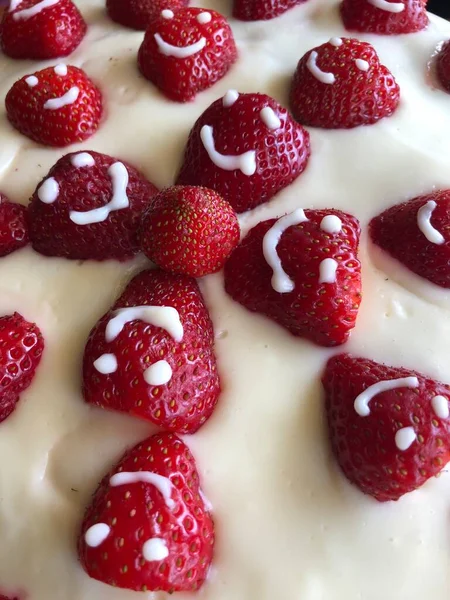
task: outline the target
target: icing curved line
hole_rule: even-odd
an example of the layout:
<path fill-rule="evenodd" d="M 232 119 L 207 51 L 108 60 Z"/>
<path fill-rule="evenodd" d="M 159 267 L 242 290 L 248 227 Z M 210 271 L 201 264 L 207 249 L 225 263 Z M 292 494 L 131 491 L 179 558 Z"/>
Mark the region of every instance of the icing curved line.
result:
<path fill-rule="evenodd" d="M 204 125 L 201 130 L 200 135 L 203 145 L 211 161 L 218 167 L 227 171 L 240 170 L 244 175 L 251 176 L 256 172 L 256 153 L 254 150 L 248 151 L 240 155 L 225 155 L 218 152 L 215 147 L 213 132 L 213 127 L 208 125 Z"/>
<path fill-rule="evenodd" d="M 114 341 L 121 332 L 126 324 L 135 320 L 140 320 L 144 322 L 166 330 L 176 342 L 181 342 L 183 338 L 184 332 L 178 311 L 174 307 L 164 306 L 155 306 L 146 305 L 142 306 L 138 306 L 118 309 L 115 313 L 115 315 L 108 323 L 105 330 L 105 338 L 108 343 Z"/>
<path fill-rule="evenodd" d="M 357 414 L 362 417 L 370 416 L 369 402 L 377 395 L 386 391 L 390 391 L 395 389 L 404 387 L 413 389 L 419 387 L 419 382 L 417 377 L 413 376 L 409 377 L 380 381 L 368 387 L 368 388 L 358 395 L 354 402 L 354 408 Z"/>
<path fill-rule="evenodd" d="M 156 33 L 154 36 L 156 42 L 160 53 L 166 56 L 171 56 L 177 58 L 186 58 L 195 54 L 202 50 L 206 44 L 206 40 L 203 36 L 196 42 L 190 45 L 182 47 L 175 46 L 163 40 L 160 34 Z"/>
<path fill-rule="evenodd" d="M 430 200 L 418 210 L 417 217 L 417 225 L 420 230 L 424 235 L 428 241 L 439 246 L 445 242 L 445 238 L 443 236 L 431 223 L 431 217 L 433 212 L 437 206 L 435 201 Z"/>
<path fill-rule="evenodd" d="M 51 110 L 56 110 L 62 108 L 66 106 L 74 103 L 78 98 L 80 90 L 76 85 L 67 92 L 61 97 L 48 99 L 44 104 L 44 109 Z"/>
<path fill-rule="evenodd" d="M 138 471 L 134 472 L 121 472 L 117 473 L 110 478 L 110 485 L 114 487 L 136 483 L 146 483 L 155 486 L 163 497 L 167 506 L 170 508 L 174 507 L 175 503 L 171 498 L 172 486 L 173 488 L 171 481 L 166 477 L 147 471 Z"/>
<path fill-rule="evenodd" d="M 43 10 L 57 4 L 61 0 L 42 0 L 42 1 L 27 9 L 22 10 L 13 14 L 13 19 L 16 21 L 23 20 L 27 20 L 38 14 Z M 16 8 L 21 2 L 15 4 Z"/>
<path fill-rule="evenodd" d="M 325 84 L 331 85 L 335 83 L 336 79 L 334 74 L 322 71 L 317 64 L 318 53 L 316 51 L 312 51 L 308 59 L 307 64 L 308 69 L 316 79 Z"/>
<path fill-rule="evenodd" d="M 395 13 L 399 13 L 405 10 L 405 5 L 401 2 L 389 2 L 386 0 L 367 0 L 369 4 L 370 4 L 379 9 L 388 12 Z"/>

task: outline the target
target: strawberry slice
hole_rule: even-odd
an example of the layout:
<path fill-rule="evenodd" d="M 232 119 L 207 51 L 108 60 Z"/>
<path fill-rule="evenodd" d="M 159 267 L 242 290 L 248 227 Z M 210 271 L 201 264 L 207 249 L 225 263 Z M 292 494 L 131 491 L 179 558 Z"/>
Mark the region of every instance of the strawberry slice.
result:
<path fill-rule="evenodd" d="M 436 61 L 436 68 L 437 76 L 441 84 L 446 91 L 450 93 L 450 40 L 448 40 L 443 46 L 437 56 Z"/>
<path fill-rule="evenodd" d="M 26 220 L 26 207 L 10 202 L 4 195 L 0 193 L 0 257 L 3 257 L 23 247 L 28 244 L 29 240 L 28 226 Z"/>
<path fill-rule="evenodd" d="M 35 375 L 36 370 L 40 362 L 44 347 L 44 342 L 41 332 L 35 323 L 27 322 L 18 312 L 12 315 L 0 317 L 0 422 L 4 421 L 15 409 L 21 393 L 29 387 Z"/>
<path fill-rule="evenodd" d="M 362 125 L 369 125 L 393 114 L 398 105 L 400 97 L 400 89 L 391 73 L 380 61 L 375 49 L 368 43 L 349 38 L 332 38 L 330 41 L 307 52 L 299 62 L 292 82 L 290 94 L 290 104 L 294 117 L 302 124 L 325 128 L 351 128 Z"/>
<path fill-rule="evenodd" d="M 221 269 L 229 255 L 239 242 L 240 230 L 236 215 L 230 204 L 213 191 L 205 188 L 186 186 L 174 186 L 163 191 L 155 198 L 143 219 L 141 231 L 141 248 L 150 260 L 162 268 L 169 271 L 199 277 L 215 272 Z"/>
<path fill-rule="evenodd" d="M 194 458 L 189 449 L 177 436 L 170 433 L 162 433 L 148 438 L 126 453 L 120 461 L 102 480 L 84 517 L 78 544 L 80 561 L 89 576 L 115 587 L 139 591 L 164 591 L 171 593 L 178 591 L 195 591 L 202 586 L 211 564 L 214 545 L 214 524 L 200 487 L 199 477 Z"/>
<path fill-rule="evenodd" d="M 284 13 L 295 6 L 302 3 L 307 0 L 234 0 L 233 11 L 233 16 L 238 19 L 245 21 L 270 20 Z"/>
<path fill-rule="evenodd" d="M 326 396 L 326 408 L 332 448 L 338 462 L 346 477 L 363 492 L 372 496 L 381 502 L 398 499 L 407 493 L 418 489 L 430 478 L 437 475 L 450 459 L 450 430 L 449 409 L 450 387 L 414 371 L 388 366 L 363 358 L 355 358 L 347 354 L 342 354 L 329 359 L 322 380 Z"/>
<path fill-rule="evenodd" d="M 40 144 L 61 147 L 87 139 L 98 129 L 103 110 L 101 92 L 80 68 L 61 64 L 54 67 L 50 67 L 24 77 L 17 81 L 8 92 L 5 100 L 8 119 L 19 132 Z"/>
<path fill-rule="evenodd" d="M 111 156 L 90 151 L 66 154 L 53 167 L 34 192 L 29 207 L 30 238 L 34 249 L 43 255 L 65 257 L 71 259 L 85 259 L 102 260 L 111 259 L 124 260 L 133 256 L 139 249 L 137 230 L 141 217 L 157 190 L 143 175 L 132 166 Z"/>
<path fill-rule="evenodd" d="M 152 270 L 142 272 L 132 280 L 109 312 L 101 318 L 91 333 L 85 349 L 83 367 L 83 392 L 86 401 L 102 407 L 127 413 L 151 421 L 161 427 L 177 433 L 194 433 L 212 414 L 220 393 L 220 384 L 213 347 L 214 341 L 213 327 L 206 307 L 195 280 L 186 276 Z"/>
<path fill-rule="evenodd" d="M 251 311 L 262 313 L 290 331 L 293 335 L 306 338 L 322 346 L 336 346 L 346 342 L 355 324 L 361 299 L 361 282 L 360 263 L 357 257 L 360 229 L 356 218 L 336 210 L 298 210 L 277 220 L 273 219 L 260 223 L 252 229 L 233 253 L 225 266 L 225 290 L 238 302 Z"/>
<path fill-rule="evenodd" d="M 450 288 L 450 238 L 449 234 L 450 224 L 450 190 L 443 190 L 419 197 L 392 207 L 373 219 L 370 224 L 370 232 L 372 241 L 415 273 L 441 287 Z"/>
<path fill-rule="evenodd" d="M 225 18 L 215 11 L 198 8 L 182 8 L 175 11 L 165 10 L 155 19 L 150 22 L 138 54 L 138 61 L 141 72 L 147 79 L 155 84 L 168 98 L 180 102 L 192 101 L 197 93 L 210 87 L 225 75 L 237 58 L 237 51 L 231 28 Z"/>
<path fill-rule="evenodd" d="M 12 0 L 9 11 L 4 11 L 0 29 L 0 42 L 3 52 L 10 57 L 18 59 L 47 59 L 68 56 L 76 49 L 84 37 L 87 30 L 87 26 L 82 16 L 74 3 L 70 0 Z"/>
<path fill-rule="evenodd" d="M 169 10 L 174 11 L 187 5 L 190 0 L 106 0 L 106 6 L 109 17 L 114 21 L 126 27 L 138 30 L 146 30 L 152 20 L 157 19 L 163 10 Z"/>
<path fill-rule="evenodd" d="M 177 180 L 179 184 L 204 186 L 214 190 L 226 199 L 238 213 L 249 210 L 269 200 L 278 192 L 294 181 L 305 170 L 310 154 L 309 133 L 293 121 L 286 109 L 268 96 L 259 94 L 239 94 L 231 89 L 224 97 L 216 101 L 200 116 L 190 133 L 182 167 Z"/>
<path fill-rule="evenodd" d="M 352 31 L 367 32 L 388 35 L 404 34 L 416 32 L 425 28 L 429 22 L 426 10 L 427 0 L 343 0 L 341 7 L 341 13 L 344 24 L 347 30 Z"/>

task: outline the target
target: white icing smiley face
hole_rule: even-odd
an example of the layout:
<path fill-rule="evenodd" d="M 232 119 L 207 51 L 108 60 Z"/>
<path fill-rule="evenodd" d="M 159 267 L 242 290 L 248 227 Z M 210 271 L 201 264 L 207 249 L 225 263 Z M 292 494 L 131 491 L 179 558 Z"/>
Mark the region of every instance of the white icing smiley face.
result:
<path fill-rule="evenodd" d="M 197 42 L 184 46 L 178 46 L 171 44 L 164 40 L 160 33 L 155 33 L 154 38 L 157 44 L 160 53 L 164 55 L 182 59 L 189 57 L 198 53 L 205 47 L 207 42 L 205 37 L 201 36 Z M 203 25 L 210 23 L 212 19 L 211 13 L 205 11 L 198 14 L 197 13 L 196 20 L 198 24 Z M 174 18 L 174 13 L 170 10 L 166 9 L 161 12 L 161 16 L 166 20 L 170 20 Z"/>
<path fill-rule="evenodd" d="M 312 75 L 319 81 L 327 85 L 333 85 L 336 81 L 336 77 L 334 73 L 325 71 L 320 68 L 317 63 L 319 56 L 318 51 L 314 50 L 309 55 L 306 66 Z M 359 58 L 355 59 L 355 65 L 360 71 L 365 72 L 369 71 L 370 67 L 370 63 L 366 60 Z M 341 38 L 334 37 L 329 40 L 329 44 L 338 49 L 342 46 L 344 42 Z"/>

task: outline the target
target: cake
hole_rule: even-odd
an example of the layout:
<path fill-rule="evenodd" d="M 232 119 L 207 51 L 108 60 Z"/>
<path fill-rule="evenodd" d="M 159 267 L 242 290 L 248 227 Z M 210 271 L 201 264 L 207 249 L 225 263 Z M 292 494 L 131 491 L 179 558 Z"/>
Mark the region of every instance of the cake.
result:
<path fill-rule="evenodd" d="M 103 118 L 94 134 L 80 143 L 54 148 L 37 144 L 12 127 L 1 108 L 0 191 L 17 204 L 26 205 L 56 162 L 67 153 L 96 152 L 116 157 L 135 168 L 159 190 L 175 184 L 191 129 L 212 103 L 227 96 L 228 91 L 265 94 L 286 108 L 297 63 L 307 53 L 332 39 L 355 38 L 371 44 L 401 91 L 395 107 L 374 124 L 332 129 L 306 125 L 311 151 L 303 168 L 273 195 L 238 217 L 243 237 L 262 220 L 277 219 L 300 209 L 328 212 L 357 218 L 361 231 L 358 258 L 361 263 L 362 299 L 354 326 L 341 339 L 319 345 L 296 335 L 260 312 L 250 312 L 225 291 L 223 270 L 199 279 L 199 286 L 214 327 L 214 349 L 222 390 L 210 418 L 194 434 L 181 437 L 195 458 L 207 509 L 215 522 L 215 545 L 211 569 L 199 592 L 178 592 L 175 597 L 209 600 L 270 600 L 274 598 L 395 600 L 446 599 L 450 590 L 448 525 L 450 482 L 446 469 L 397 501 L 380 502 L 347 481 L 331 448 L 321 379 L 330 358 L 343 352 L 410 373 L 417 372 L 441 384 L 439 397 L 448 393 L 449 290 L 414 269 L 399 262 L 371 240 L 375 220 L 393 206 L 423 196 L 423 205 L 434 201 L 433 192 L 450 188 L 449 96 L 435 78 L 434 55 L 450 34 L 450 24 L 430 14 L 428 26 L 415 33 L 386 35 L 345 30 L 337 0 L 308 0 L 269 20 L 248 22 L 232 18 L 231 2 L 216 0 L 201 3 L 202 9 L 222 13 L 232 29 L 238 53 L 223 76 L 186 103 L 170 101 L 137 70 L 137 57 L 144 35 L 109 20 L 102 0 L 78 0 L 76 4 L 89 28 L 81 44 L 65 59 L 19 61 L 1 56 L 1 103 L 17 80 L 62 62 L 81 69 L 103 94 Z M 150 266 L 142 253 L 129 260 L 80 260 L 44 255 L 27 246 L 0 259 L 0 316 L 18 313 L 39 327 L 46 345 L 34 377 L 12 413 L 0 424 L 0 595 L 21 600 L 125 600 L 166 597 L 164 593 L 137 592 L 110 586 L 89 577 L 80 564 L 76 548 L 84 515 L 99 484 L 128 449 L 161 430 L 154 423 L 83 402 L 81 375 L 83 355 L 89 334 L 136 274 Z M 414 441 L 402 435 L 396 447 L 408 449 Z M 59 233 L 51 226 L 47 237 Z"/>

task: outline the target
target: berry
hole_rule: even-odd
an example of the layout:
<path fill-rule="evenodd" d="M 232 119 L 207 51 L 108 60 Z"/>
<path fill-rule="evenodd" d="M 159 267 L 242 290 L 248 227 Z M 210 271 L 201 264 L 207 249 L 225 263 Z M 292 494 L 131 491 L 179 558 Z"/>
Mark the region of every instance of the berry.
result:
<path fill-rule="evenodd" d="M 233 16 L 237 19 L 248 21 L 267 20 L 272 19 L 284 13 L 295 6 L 305 1 L 306 0 L 234 0 L 233 11 Z"/>
<path fill-rule="evenodd" d="M 187 5 L 190 0 L 106 0 L 106 6 L 109 17 L 114 21 L 124 26 L 132 29 L 145 31 L 148 27 L 151 21 L 159 17 L 163 10 L 170 10 L 174 11 Z"/>
<path fill-rule="evenodd" d="M 450 92 L 450 40 L 448 40 L 443 46 L 437 56 L 436 61 L 436 68 L 437 76 L 441 84 L 446 91 Z"/>
<path fill-rule="evenodd" d="M 404 34 L 416 32 L 425 28 L 429 22 L 426 10 L 427 0 L 343 0 L 341 7 L 341 13 L 344 24 L 347 30 L 388 35 Z"/>
<path fill-rule="evenodd" d="M 0 257 L 3 257 L 23 247 L 28 244 L 29 240 L 28 226 L 26 220 L 26 207 L 10 202 L 4 195 L 0 194 Z"/>

